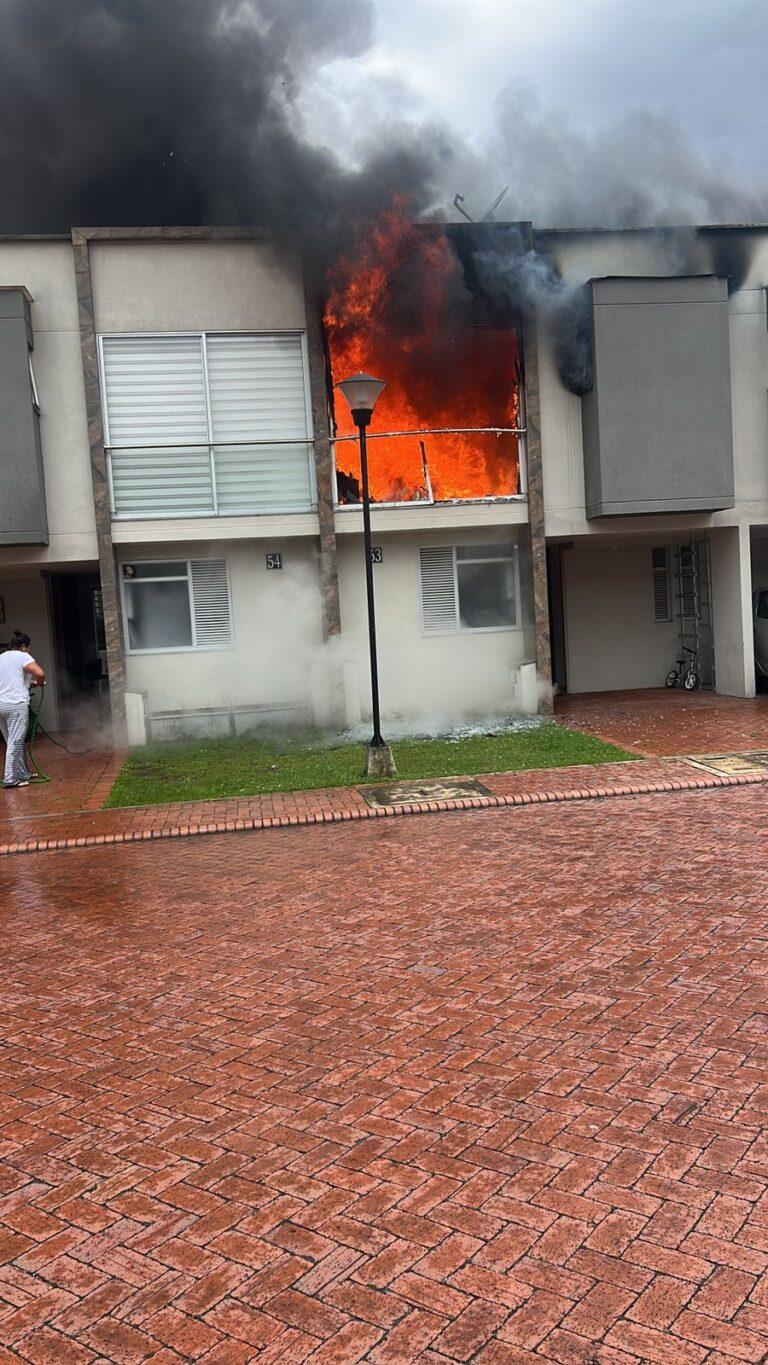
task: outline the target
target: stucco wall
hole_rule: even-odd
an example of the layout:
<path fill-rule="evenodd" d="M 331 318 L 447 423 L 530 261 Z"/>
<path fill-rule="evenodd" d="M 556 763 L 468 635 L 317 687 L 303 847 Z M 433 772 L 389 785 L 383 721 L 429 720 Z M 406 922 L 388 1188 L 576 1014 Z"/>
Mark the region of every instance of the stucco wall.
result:
<path fill-rule="evenodd" d="M 734 294 L 729 302 L 732 388 L 735 493 L 737 504 L 758 504 L 763 508 L 768 507 L 768 402 L 766 395 L 768 384 L 768 327 L 766 323 L 766 283 L 768 279 L 768 251 L 761 251 L 765 273 L 760 284 Z M 752 519 L 762 519 L 762 513 L 746 507 Z"/>
<path fill-rule="evenodd" d="M 71 245 L 66 242 L 34 242 L 0 241 L 0 285 L 25 285 L 33 297 L 31 312 L 35 343 L 33 361 L 41 408 L 40 429 L 44 468 L 49 537 L 49 546 L 10 547 L 0 550 L 0 565 L 14 563 L 94 561 L 97 553 L 81 357 L 78 315 Z"/>
<path fill-rule="evenodd" d="M 47 682 L 42 720 L 47 729 L 57 729 L 59 721 L 56 674 L 46 580 L 38 573 L 19 575 L 4 571 L 0 565 L 0 596 L 4 600 L 6 623 L 0 625 L 0 641 L 7 643 L 15 628 L 30 634 L 32 640 L 30 651 L 46 672 Z"/>
<path fill-rule="evenodd" d="M 232 648 L 206 651 L 185 650 L 126 655 L 127 690 L 145 693 L 148 713 L 236 706 L 310 705 L 317 672 L 324 662 L 316 556 L 313 545 L 307 541 L 275 539 L 268 542 L 175 544 L 165 549 L 160 546 L 120 546 L 120 560 L 124 561 L 182 558 L 225 558 L 229 563 L 233 637 Z M 277 571 L 266 570 L 265 552 L 281 551 L 284 569 Z"/>
<path fill-rule="evenodd" d="M 382 715 L 394 722 L 410 717 L 438 727 L 474 717 L 502 716 L 515 710 L 514 666 L 535 659 L 529 557 L 525 547 L 527 528 L 510 527 L 507 532 L 428 532 L 392 535 L 377 532 L 374 542 L 383 549 L 383 563 L 375 567 L 375 583 Z M 424 635 L 422 628 L 419 549 L 423 546 L 488 542 L 501 538 L 520 541 L 521 592 L 525 625 L 519 628 L 488 631 L 458 631 L 444 635 Z M 370 714 L 370 681 L 362 536 L 346 535 L 337 542 L 342 629 L 340 647 L 348 689 L 357 692 L 363 716 Z"/>
<path fill-rule="evenodd" d="M 98 332 L 141 332 L 276 329 L 302 328 L 305 324 L 302 276 L 298 255 L 291 249 L 269 241 L 204 242 L 95 241 L 90 248 L 96 328 Z"/>
<path fill-rule="evenodd" d="M 710 537 L 710 549 L 716 689 L 718 693 L 737 696 L 753 696 L 755 692 L 754 646 L 751 597 L 752 585 L 749 532 L 745 526 L 714 529 Z"/>
<path fill-rule="evenodd" d="M 568 691 L 572 693 L 607 690 L 659 687 L 675 662 L 679 640 L 678 622 L 656 623 L 653 618 L 653 595 L 650 545 L 625 545 L 617 549 L 578 544 L 564 551 L 564 600 Z"/>

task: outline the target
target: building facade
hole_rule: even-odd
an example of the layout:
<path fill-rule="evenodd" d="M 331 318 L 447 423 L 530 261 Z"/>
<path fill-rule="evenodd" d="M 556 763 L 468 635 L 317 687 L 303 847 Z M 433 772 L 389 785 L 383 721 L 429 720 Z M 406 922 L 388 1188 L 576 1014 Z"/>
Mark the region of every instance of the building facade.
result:
<path fill-rule="evenodd" d="M 0 240 L 0 417 L 4 494 L 0 507 L 0 642 L 16 627 L 27 630 L 52 682 L 46 706 L 50 729 L 111 722 L 120 741 L 304 725 L 354 729 L 370 714 L 361 511 L 337 413 L 321 312 L 296 245 L 252 230 L 74 230 L 70 238 Z M 448 419 L 459 432 L 458 457 L 490 481 L 441 485 L 440 456 L 448 422 L 420 421 L 401 446 L 419 467 L 407 495 L 386 493 L 372 509 L 382 705 L 389 727 L 415 730 L 551 707 L 552 687 L 573 692 L 659 686 L 685 644 L 694 653 L 702 684 L 739 697 L 754 694 L 753 595 L 768 589 L 768 342 L 764 281 L 768 280 L 768 229 L 713 230 L 693 238 L 684 263 L 657 233 L 533 233 L 527 228 L 526 248 L 555 263 L 559 280 L 586 300 L 592 380 L 580 396 L 563 383 L 559 323 L 546 306 L 523 308 L 513 328 L 518 366 L 512 417 L 475 404 L 471 420 Z M 497 349 L 486 317 L 462 346 Z"/>

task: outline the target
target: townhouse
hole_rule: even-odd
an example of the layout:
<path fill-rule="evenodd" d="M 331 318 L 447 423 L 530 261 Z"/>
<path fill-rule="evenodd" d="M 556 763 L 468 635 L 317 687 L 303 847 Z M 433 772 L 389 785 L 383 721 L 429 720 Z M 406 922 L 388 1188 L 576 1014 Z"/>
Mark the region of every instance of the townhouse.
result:
<path fill-rule="evenodd" d="M 332 385 L 350 349 L 330 347 L 322 300 L 307 283 L 299 245 L 253 229 L 75 229 L 69 237 L 0 240 L 0 641 L 16 627 L 28 630 L 52 680 L 46 705 L 49 728 L 113 725 L 119 740 L 238 733 L 291 726 L 356 727 L 368 715 L 368 671 L 361 519 L 354 444 Z M 768 228 L 712 229 L 692 235 L 684 261 L 665 235 L 651 232 L 538 232 L 522 224 L 527 250 L 545 256 L 587 299 L 592 378 L 582 395 L 563 384 L 558 327 L 545 307 L 492 319 L 479 309 L 451 350 L 436 348 L 440 401 L 424 395 L 424 335 L 417 354 L 405 337 L 390 351 L 389 398 L 374 415 L 370 453 L 376 503 L 372 512 L 383 712 L 391 728 L 415 729 L 551 707 L 552 688 L 573 692 L 659 686 L 686 644 L 704 686 L 739 697 L 755 693 L 753 607 L 768 590 Z"/>

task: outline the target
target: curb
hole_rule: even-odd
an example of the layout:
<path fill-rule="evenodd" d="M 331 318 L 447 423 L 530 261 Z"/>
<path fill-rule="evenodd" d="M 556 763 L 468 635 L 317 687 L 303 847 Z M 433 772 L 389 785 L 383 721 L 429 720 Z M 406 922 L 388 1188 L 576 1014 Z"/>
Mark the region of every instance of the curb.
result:
<path fill-rule="evenodd" d="M 768 775 L 711 776 L 697 778 L 660 780 L 640 783 L 537 792 L 457 798 L 389 806 L 358 808 L 342 811 L 322 811 L 300 815 L 225 820 L 194 825 L 187 824 L 162 828 L 14 842 L 0 845 L 0 855 L 7 855 L 109 846 L 205 835 L 335 824 L 372 819 L 385 819 L 422 814 L 440 814 L 457 811 L 517 808 L 574 801 L 583 801 L 688 791 L 696 791 L 764 784 L 768 782 Z"/>

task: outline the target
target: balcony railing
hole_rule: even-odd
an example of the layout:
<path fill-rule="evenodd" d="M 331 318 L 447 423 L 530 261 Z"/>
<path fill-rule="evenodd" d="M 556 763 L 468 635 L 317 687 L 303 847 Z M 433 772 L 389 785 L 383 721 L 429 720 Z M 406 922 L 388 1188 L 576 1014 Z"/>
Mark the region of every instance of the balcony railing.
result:
<path fill-rule="evenodd" d="M 416 507 L 438 503 L 481 503 L 518 502 L 527 498 L 527 477 L 525 444 L 526 428 L 522 426 L 459 426 L 427 429 L 423 428 L 382 432 L 369 430 L 366 434 L 367 442 L 399 440 L 418 440 L 418 453 L 412 449 L 403 459 L 401 485 L 396 491 L 391 487 L 388 496 L 373 499 L 378 507 Z M 500 494 L 492 490 L 455 496 L 435 496 L 427 438 L 474 436 L 489 437 L 515 437 L 515 490 Z M 340 468 L 336 447 L 359 442 L 357 434 L 333 436 L 331 443 L 334 450 L 335 502 L 338 510 L 347 510 L 360 505 L 360 491 L 357 470 L 351 475 Z M 375 472 L 376 456 L 374 447 L 369 458 L 369 470 Z M 375 475 L 371 482 L 375 488 Z"/>

